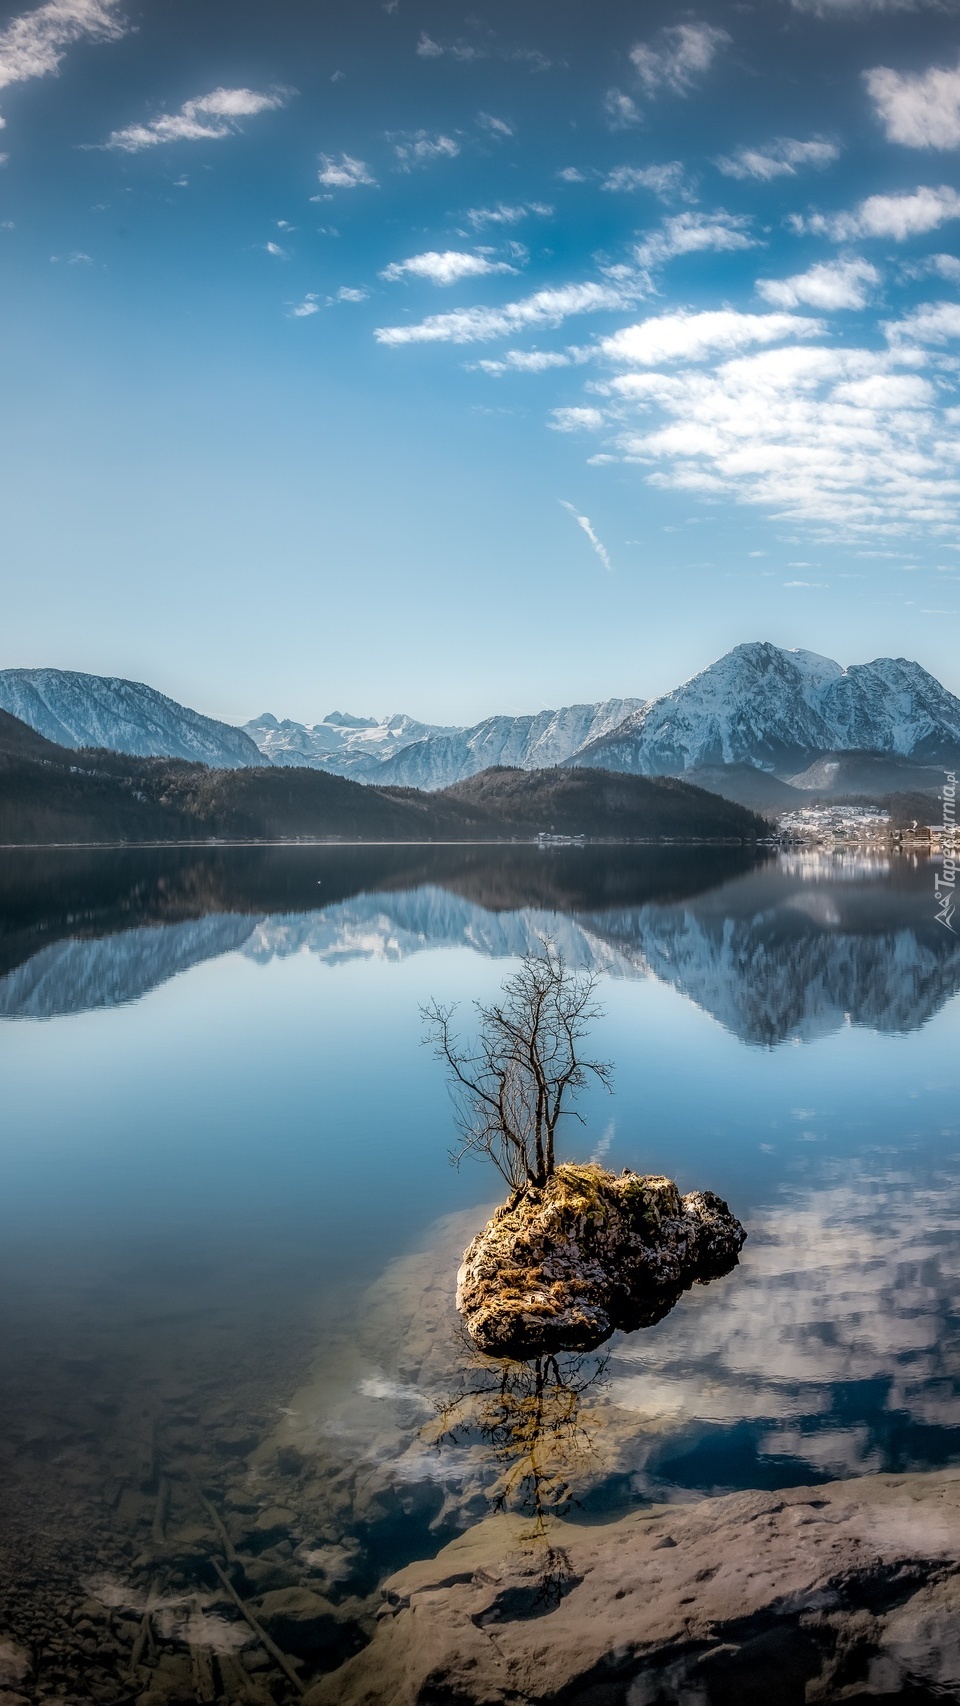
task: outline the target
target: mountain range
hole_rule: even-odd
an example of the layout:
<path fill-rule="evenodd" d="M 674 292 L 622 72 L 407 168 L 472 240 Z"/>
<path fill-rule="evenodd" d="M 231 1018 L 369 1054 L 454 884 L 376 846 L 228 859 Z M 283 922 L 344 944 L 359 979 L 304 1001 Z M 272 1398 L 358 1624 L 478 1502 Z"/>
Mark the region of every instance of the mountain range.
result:
<path fill-rule="evenodd" d="M 469 727 L 426 725 L 404 715 L 394 715 L 381 722 L 334 713 L 313 728 L 287 720 L 281 723 L 268 713 L 244 725 L 244 730 L 272 762 L 326 768 L 360 781 L 432 789 L 443 788 L 493 766 L 535 769 L 561 765 L 590 744 L 621 726 L 645 701 L 630 698 L 575 705 L 524 716 L 493 716 Z"/>
<path fill-rule="evenodd" d="M 227 841 L 436 841 L 485 842 L 533 839 L 540 834 L 625 840 L 755 840 L 767 831 L 763 819 L 738 805 L 676 778 L 654 778 L 555 768 L 539 772 L 491 769 L 448 790 L 434 791 L 364 786 L 351 779 L 306 768 L 278 768 L 270 765 L 218 768 L 196 762 L 59 746 L 8 713 L 0 710 L 0 845 Z"/>
<path fill-rule="evenodd" d="M 312 726 L 264 713 L 239 729 L 192 711 L 141 683 L 50 669 L 0 671 L 0 706 L 63 747 L 95 746 L 142 757 L 180 757 L 221 768 L 274 767 L 318 770 L 371 785 L 442 791 L 496 765 L 528 771 L 562 765 L 651 776 L 682 776 L 723 793 L 738 766 L 743 804 L 786 804 L 782 789 L 757 783 L 757 775 L 785 782 L 802 793 L 841 793 L 842 754 L 885 754 L 893 767 L 912 766 L 889 785 L 935 791 L 935 765 L 960 758 L 960 701 L 915 661 L 884 658 L 847 668 L 818 654 L 757 642 L 738 646 L 687 682 L 655 699 L 619 698 L 520 716 L 493 716 L 468 727 L 426 724 L 401 713 L 378 721 L 337 711 Z"/>

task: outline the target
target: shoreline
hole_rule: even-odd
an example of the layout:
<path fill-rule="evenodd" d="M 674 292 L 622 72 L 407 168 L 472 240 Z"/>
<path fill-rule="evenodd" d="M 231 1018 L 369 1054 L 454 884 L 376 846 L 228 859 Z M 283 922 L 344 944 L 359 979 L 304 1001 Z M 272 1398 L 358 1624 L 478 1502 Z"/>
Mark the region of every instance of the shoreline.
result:
<path fill-rule="evenodd" d="M 470 848 L 474 847 L 564 849 L 609 846 L 665 847 L 670 846 L 761 848 L 773 852 L 777 850 L 772 843 L 730 837 L 700 838 L 688 837 L 624 838 L 569 837 L 516 839 L 410 840 L 329 838 L 325 839 L 290 838 L 276 839 L 170 840 L 0 843 L 0 852 L 37 851 L 155 850 L 165 848 L 188 848 L 210 851 L 233 848 L 315 847 L 323 848 L 384 847 Z"/>

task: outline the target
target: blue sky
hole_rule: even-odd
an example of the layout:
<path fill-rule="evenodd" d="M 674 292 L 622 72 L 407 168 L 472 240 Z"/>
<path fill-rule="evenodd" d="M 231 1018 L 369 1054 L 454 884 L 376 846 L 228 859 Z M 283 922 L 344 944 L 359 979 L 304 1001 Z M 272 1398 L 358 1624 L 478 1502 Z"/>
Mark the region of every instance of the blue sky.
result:
<path fill-rule="evenodd" d="M 54 665 L 141 678 L 202 710 L 240 720 L 266 709 L 312 722 L 335 707 L 379 716 L 401 708 L 437 722 L 668 688 L 741 640 L 767 638 L 856 662 L 883 654 L 914 656 L 960 691 L 960 7 L 795 0 L 688 8 L 576 0 L 451 5 L 450 0 L 50 0 L 33 10 L 0 9 L 0 266 L 2 270 L 2 665 Z"/>

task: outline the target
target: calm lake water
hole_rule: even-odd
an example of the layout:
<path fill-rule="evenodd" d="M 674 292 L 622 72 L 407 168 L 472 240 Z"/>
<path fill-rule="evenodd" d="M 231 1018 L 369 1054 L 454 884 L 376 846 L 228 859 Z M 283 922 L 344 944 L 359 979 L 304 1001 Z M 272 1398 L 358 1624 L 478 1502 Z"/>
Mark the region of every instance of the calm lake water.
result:
<path fill-rule="evenodd" d="M 174 1602 L 210 1584 L 211 1506 L 243 1557 L 245 1596 L 306 1582 L 350 1614 L 322 1657 L 306 1646 L 308 1670 L 333 1666 L 364 1636 L 360 1603 L 389 1568 L 432 1551 L 490 1507 L 504 1467 L 474 1416 L 437 1447 L 437 1411 L 473 1379 L 451 1303 L 458 1256 L 498 1196 L 496 1176 L 448 1166 L 452 1114 L 440 1067 L 420 1042 L 423 1003 L 490 999 L 518 956 L 546 936 L 601 978 L 596 1053 L 615 1061 L 614 1095 L 591 1094 L 569 1152 L 720 1192 L 749 1230 L 740 1266 L 647 1332 L 614 1339 L 588 1372 L 591 1452 L 568 1470 L 581 1521 L 634 1503 L 960 1462 L 960 941 L 936 924 L 931 864 L 788 853 L 759 862 L 729 849 L 298 849 L 5 855 L 0 880 L 0 1371 L 0 1482 L 9 1520 L 0 1551 L 0 1590 L 18 1580 L 13 1633 L 32 1641 L 50 1677 L 77 1680 L 77 1651 L 57 1633 L 76 1588 L 112 1608 L 115 1655 L 91 1655 L 92 1698 L 120 1699 L 123 1652 L 152 1581 Z M 193 1609 L 225 1665 L 241 1643 L 224 1611 Z M 191 1647 L 182 1612 L 155 1617 L 151 1641 Z"/>

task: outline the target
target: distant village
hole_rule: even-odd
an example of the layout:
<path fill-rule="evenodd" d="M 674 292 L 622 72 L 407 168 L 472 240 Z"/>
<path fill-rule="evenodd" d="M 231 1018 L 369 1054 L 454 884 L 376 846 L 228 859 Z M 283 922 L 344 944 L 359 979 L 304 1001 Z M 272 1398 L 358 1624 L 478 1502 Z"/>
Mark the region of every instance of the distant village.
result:
<path fill-rule="evenodd" d="M 890 813 L 876 806 L 835 803 L 805 806 L 782 813 L 778 818 L 776 836 L 778 842 L 785 845 L 799 844 L 832 847 L 864 847 L 897 845 L 930 852 L 942 852 L 943 822 L 941 801 L 931 797 L 929 804 L 929 823 L 916 819 L 906 825 L 894 826 Z"/>

